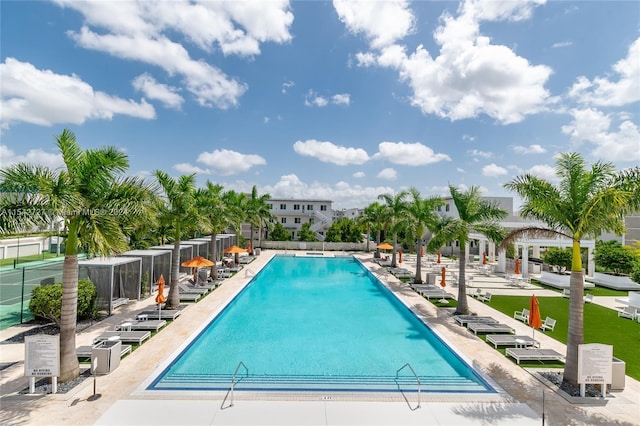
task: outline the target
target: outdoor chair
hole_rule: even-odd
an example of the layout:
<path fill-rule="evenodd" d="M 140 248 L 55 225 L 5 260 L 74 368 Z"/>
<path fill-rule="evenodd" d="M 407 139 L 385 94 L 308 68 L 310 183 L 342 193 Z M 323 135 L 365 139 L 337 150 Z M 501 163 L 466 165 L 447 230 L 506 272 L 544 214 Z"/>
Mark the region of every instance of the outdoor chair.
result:
<path fill-rule="evenodd" d="M 564 298 L 569 298 L 570 296 L 570 290 L 568 289 L 563 289 L 561 296 Z"/>
<path fill-rule="evenodd" d="M 585 295 L 583 300 L 585 304 L 586 303 L 593 303 L 593 296 L 592 294 L 589 294 Z"/>
<path fill-rule="evenodd" d="M 529 321 L 529 317 L 530 313 L 529 309 L 524 308 L 520 311 L 515 311 L 514 314 L 514 319 L 516 319 L 525 322 L 525 323 Z"/>
<path fill-rule="evenodd" d="M 540 328 L 544 331 L 549 330 L 553 332 L 556 324 L 556 320 L 552 318 L 548 317 L 546 317 Z"/>
<path fill-rule="evenodd" d="M 629 306 L 623 308 L 623 309 L 618 311 L 618 317 L 628 318 L 632 320 L 636 319 L 637 313 L 637 309 Z"/>
<path fill-rule="evenodd" d="M 484 295 L 480 295 L 478 296 L 478 300 L 480 300 L 484 302 L 490 302 L 492 297 L 492 294 L 488 292 L 487 291 Z"/>

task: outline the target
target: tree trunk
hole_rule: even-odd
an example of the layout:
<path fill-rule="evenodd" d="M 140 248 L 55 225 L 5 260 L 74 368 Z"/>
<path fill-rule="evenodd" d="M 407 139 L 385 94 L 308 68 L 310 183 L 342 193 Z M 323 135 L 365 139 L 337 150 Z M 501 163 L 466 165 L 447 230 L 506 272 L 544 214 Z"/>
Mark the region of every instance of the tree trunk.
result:
<path fill-rule="evenodd" d="M 397 235 L 394 231 L 393 236 L 393 245 L 391 266 L 393 268 L 397 267 L 396 258 L 396 251 L 397 239 Z"/>
<path fill-rule="evenodd" d="M 583 326 L 584 314 L 584 304 L 583 300 L 584 290 L 584 286 L 582 266 L 579 241 L 573 241 L 573 248 L 572 268 L 570 280 L 569 317 L 566 362 L 564 372 L 563 381 L 575 385 L 577 384 L 578 374 L 578 346 L 584 343 L 584 330 Z"/>
<path fill-rule="evenodd" d="M 76 254 L 66 254 L 63 265 L 63 288 L 61 312 L 60 327 L 60 382 L 64 383 L 79 376 L 79 365 L 76 353 L 77 299 L 78 301 L 78 259 Z M 68 238 L 67 245 L 67 252 L 73 252 L 76 244 Z"/>
<path fill-rule="evenodd" d="M 467 299 L 466 290 L 465 271 L 466 263 L 465 261 L 467 256 L 464 241 L 460 241 L 459 273 L 458 290 L 458 294 L 457 307 L 454 315 L 469 315 L 469 309 Z"/>
<path fill-rule="evenodd" d="M 376 235 L 376 244 L 377 246 L 380 245 L 381 230 L 377 230 Z M 382 256 L 380 256 L 380 251 L 376 246 L 376 250 L 374 253 L 374 259 L 378 259 Z"/>
<path fill-rule="evenodd" d="M 179 306 L 180 302 L 178 283 L 179 279 L 180 255 L 180 239 L 176 238 L 174 242 L 174 247 L 172 251 L 172 264 L 170 284 L 170 288 L 166 306 L 167 309 L 175 309 Z"/>
<path fill-rule="evenodd" d="M 214 281 L 218 279 L 217 270 L 217 234 L 214 230 L 211 235 L 211 239 L 210 243 L 211 249 L 211 255 L 210 260 L 215 264 L 211 268 L 211 274 L 210 272 L 211 277 Z"/>
<path fill-rule="evenodd" d="M 416 245 L 416 251 L 417 249 L 416 256 L 417 261 L 416 264 L 416 274 L 414 278 L 414 283 L 418 284 L 422 284 L 423 282 L 421 278 L 421 241 L 419 240 Z"/>

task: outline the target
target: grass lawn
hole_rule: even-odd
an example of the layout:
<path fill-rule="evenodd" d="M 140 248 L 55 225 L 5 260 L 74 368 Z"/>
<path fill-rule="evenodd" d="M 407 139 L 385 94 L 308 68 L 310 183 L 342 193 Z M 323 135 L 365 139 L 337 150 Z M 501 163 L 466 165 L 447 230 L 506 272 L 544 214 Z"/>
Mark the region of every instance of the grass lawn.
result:
<path fill-rule="evenodd" d="M 599 286 L 589 288 L 585 288 L 585 294 L 591 294 L 594 296 L 608 296 L 625 297 L 628 295 L 628 291 L 624 291 L 612 289 L 607 288 Z M 554 287 L 546 285 L 532 278 L 532 284 L 544 289 L 555 291 L 560 295 L 563 291 Z"/>
<path fill-rule="evenodd" d="M 617 311 L 594 304 L 586 303 L 584 309 L 584 335 L 585 343 L 599 343 L 613 345 L 614 356 L 626 362 L 626 374 L 640 381 L 640 324 L 636 321 L 617 317 Z M 536 333 L 544 333 L 557 340 L 566 344 L 567 339 L 569 308 L 569 299 L 560 297 L 538 297 L 542 319 L 549 316 L 557 320 L 554 332 L 537 330 Z M 529 307 L 530 296 L 510 296 L 494 295 L 488 305 L 512 318 L 514 311 Z"/>
<path fill-rule="evenodd" d="M 36 255 L 25 256 L 21 256 L 18 260 L 18 264 L 23 264 L 32 261 L 39 261 L 58 257 L 55 253 L 44 252 Z M 0 266 L 9 266 L 14 265 L 14 258 L 9 258 L 5 259 L 0 259 Z M 62 253 L 60 257 L 64 259 L 64 253 Z"/>

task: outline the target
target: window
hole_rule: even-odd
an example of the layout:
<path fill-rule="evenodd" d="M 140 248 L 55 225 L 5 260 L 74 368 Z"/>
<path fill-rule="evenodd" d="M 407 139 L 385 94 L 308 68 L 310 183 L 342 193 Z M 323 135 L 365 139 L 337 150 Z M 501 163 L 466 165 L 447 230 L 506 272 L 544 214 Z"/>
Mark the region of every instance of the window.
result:
<path fill-rule="evenodd" d="M 450 206 L 448 203 L 445 207 L 445 211 L 448 212 L 450 211 Z"/>
<path fill-rule="evenodd" d="M 280 210 L 286 210 L 286 204 L 280 204 Z"/>
<path fill-rule="evenodd" d="M 301 223 L 301 218 L 297 217 L 295 218 L 294 219 L 294 223 L 299 224 Z"/>
<path fill-rule="evenodd" d="M 267 204 L 269 210 L 273 210 L 273 204 Z"/>
<path fill-rule="evenodd" d="M 300 205 L 298 204 L 294 204 L 293 209 L 296 210 L 300 210 Z"/>
<path fill-rule="evenodd" d="M 313 210 L 313 205 L 309 204 L 307 206 L 307 210 Z"/>
<path fill-rule="evenodd" d="M 312 224 L 314 223 L 314 219 L 312 216 L 309 220 L 309 223 Z"/>
<path fill-rule="evenodd" d="M 327 211 L 327 206 L 325 205 L 321 205 L 320 208 L 321 211 Z"/>
<path fill-rule="evenodd" d="M 438 206 L 437 211 L 440 212 L 441 210 L 441 206 Z"/>
<path fill-rule="evenodd" d="M 284 224 L 288 223 L 286 221 L 286 217 L 282 217 L 281 219 L 281 223 Z"/>

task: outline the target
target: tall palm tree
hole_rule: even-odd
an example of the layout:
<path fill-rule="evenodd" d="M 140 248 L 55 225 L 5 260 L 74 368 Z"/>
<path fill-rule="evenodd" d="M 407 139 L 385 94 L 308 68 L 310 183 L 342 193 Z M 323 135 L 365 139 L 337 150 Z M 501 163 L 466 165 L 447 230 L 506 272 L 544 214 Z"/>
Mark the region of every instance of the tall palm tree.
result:
<path fill-rule="evenodd" d="M 394 196 L 389 194 L 382 194 L 377 197 L 385 202 L 385 211 L 384 216 L 388 221 L 389 229 L 393 234 L 393 243 L 391 267 L 397 267 L 396 258 L 397 235 L 403 224 L 401 220 L 406 213 L 408 206 L 406 198 L 409 194 L 407 191 L 401 191 Z"/>
<path fill-rule="evenodd" d="M 263 224 L 270 219 L 274 217 L 269 207 L 268 200 L 272 197 L 268 193 L 259 196 L 255 184 L 252 188 L 251 195 L 246 204 L 246 217 L 250 224 L 251 229 L 250 234 L 250 241 L 253 241 L 254 228 L 258 227 L 259 235 L 259 241 L 261 241 Z M 253 244 L 250 249 L 253 250 Z"/>
<path fill-rule="evenodd" d="M 507 216 L 508 212 L 504 210 L 495 202 L 482 199 L 479 187 L 474 186 L 463 192 L 449 184 L 450 194 L 458 212 L 458 218 L 448 218 L 441 221 L 437 226 L 437 232 L 428 244 L 431 251 L 439 249 L 443 245 L 448 242 L 458 241 L 460 246 L 458 288 L 458 294 L 456 314 L 468 315 L 469 311 L 466 295 L 466 271 L 465 271 L 467 255 L 465 246 L 469 240 L 469 236 L 472 231 L 482 234 L 495 241 L 500 241 L 505 231 L 496 223 Z"/>
<path fill-rule="evenodd" d="M 187 175 L 182 175 L 176 180 L 163 171 L 157 170 L 154 173 L 160 187 L 161 193 L 164 203 L 160 212 L 161 220 L 166 223 L 170 223 L 172 227 L 172 234 L 174 247 L 172 251 L 172 258 L 170 284 L 170 288 L 167 303 L 167 309 L 176 309 L 180 304 L 178 287 L 180 260 L 180 243 L 186 230 L 193 226 L 198 222 L 198 214 L 195 202 L 195 174 Z"/>
<path fill-rule="evenodd" d="M 196 205 L 199 211 L 199 215 L 201 219 L 200 223 L 204 232 L 211 234 L 209 258 L 214 264 L 211 268 L 211 276 L 213 280 L 218 280 L 216 263 L 219 259 L 220 255 L 217 251 L 217 234 L 223 232 L 229 221 L 229 213 L 222 198 L 224 188 L 220 185 L 207 181 L 204 188 L 199 188 L 195 194 Z"/>
<path fill-rule="evenodd" d="M 76 338 L 78 286 L 78 253 L 81 246 L 86 246 L 93 253 L 104 256 L 127 249 L 127 242 L 121 226 L 123 215 L 129 217 L 143 215 L 145 210 L 144 200 L 148 199 L 149 187 L 139 178 L 121 177 L 128 167 L 127 156 L 114 147 L 83 150 L 77 143 L 74 133 L 65 128 L 56 138 L 56 144 L 62 155 L 65 167 L 53 170 L 46 167 L 23 163 L 17 164 L 0 171 L 4 189 L 11 189 L 13 196 L 4 200 L 10 204 L 23 203 L 32 204 L 40 214 L 37 219 L 62 217 L 68 234 L 65 244 L 65 257 L 63 265 L 63 287 L 60 329 L 60 382 L 66 382 L 79 376 L 79 368 L 76 353 Z M 20 226 L 19 216 L 13 226 Z M 27 226 L 33 218 L 24 222 Z"/>
<path fill-rule="evenodd" d="M 246 211 L 247 195 L 241 192 L 237 192 L 233 190 L 230 190 L 223 193 L 222 198 L 228 213 L 226 227 L 232 229 L 236 236 L 236 241 L 240 244 L 241 225 L 246 221 Z M 237 264 L 240 256 L 236 253 L 235 262 Z"/>
<path fill-rule="evenodd" d="M 405 228 L 414 239 L 417 255 L 416 271 L 414 279 L 414 283 L 422 283 L 421 266 L 421 258 L 422 254 L 420 249 L 425 232 L 425 228 L 432 229 L 435 225 L 439 218 L 436 212 L 437 207 L 445 204 L 443 199 L 436 196 L 423 199 L 420 193 L 416 188 L 413 187 L 408 190 L 411 197 L 407 210 L 408 215 L 405 218 L 406 225 Z"/>
<path fill-rule="evenodd" d="M 624 233 L 624 216 L 640 209 L 640 168 L 638 167 L 616 172 L 613 163 L 595 162 L 589 170 L 583 157 L 577 153 L 563 153 L 557 158 L 555 170 L 558 181 L 557 186 L 544 179 L 527 174 L 515 178 L 504 186 L 520 195 L 524 201 L 521 210 L 522 217 L 536 219 L 545 223 L 549 228 L 531 228 L 516 230 L 509 234 L 502 244 L 505 245 L 524 235 L 530 234 L 535 235 L 545 234 L 558 235 L 571 239 L 573 252 L 570 285 L 569 317 L 566 360 L 563 381 L 576 385 L 578 377 L 578 346 L 584 342 L 583 301 L 584 282 L 580 252 L 580 240 L 585 237 L 598 237 L 601 233 L 612 231 L 618 234 Z"/>

